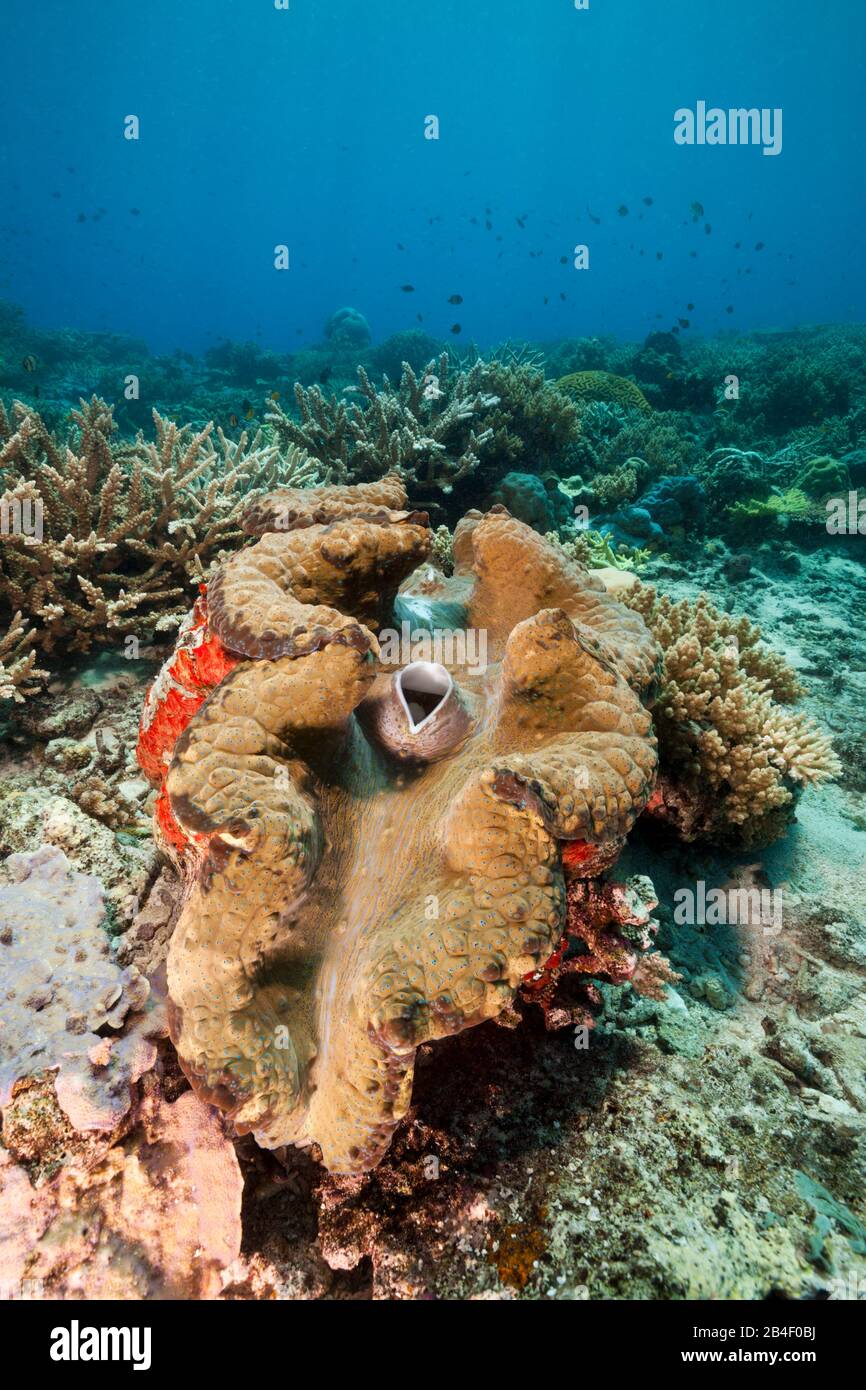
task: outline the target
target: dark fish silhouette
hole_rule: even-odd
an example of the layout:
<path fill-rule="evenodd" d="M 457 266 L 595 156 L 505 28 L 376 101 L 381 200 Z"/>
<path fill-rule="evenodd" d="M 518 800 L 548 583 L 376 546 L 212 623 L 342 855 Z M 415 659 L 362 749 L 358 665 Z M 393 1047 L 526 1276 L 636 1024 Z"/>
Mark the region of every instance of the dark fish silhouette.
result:
<path fill-rule="evenodd" d="M 690 320 L 686 318 L 678 318 L 678 324 L 680 328 L 687 329 L 690 327 Z"/>
<path fill-rule="evenodd" d="M 29 354 L 22 359 L 21 365 L 26 372 L 31 373 L 37 369 L 37 358 L 31 354 Z"/>
<path fill-rule="evenodd" d="M 461 325 L 456 323 L 451 326 L 451 330 L 450 330 L 452 334 L 459 334 L 462 330 Z"/>
<path fill-rule="evenodd" d="M 412 284 L 405 284 L 400 287 L 401 291 L 407 293 L 414 292 L 415 288 Z"/>
<path fill-rule="evenodd" d="M 627 206 L 623 204 L 617 209 L 619 217 L 624 217 L 629 215 L 629 210 Z"/>
<path fill-rule="evenodd" d="M 695 309 L 695 304 L 691 302 L 690 301 L 687 305 L 687 310 L 692 311 Z"/>
<path fill-rule="evenodd" d="M 463 301 L 463 297 L 458 294 L 454 294 L 450 296 L 447 302 L 453 305 L 460 305 Z"/>
<path fill-rule="evenodd" d="M 592 222 L 596 225 L 601 225 L 601 219 L 592 214 L 587 205 L 586 212 Z"/>
<path fill-rule="evenodd" d="M 733 305 L 727 305 L 725 312 L 729 314 L 733 314 L 734 310 Z"/>
<path fill-rule="evenodd" d="M 756 252 L 760 252 L 764 249 L 765 245 L 764 243 L 760 241 L 756 243 L 755 248 L 754 248 Z"/>
<path fill-rule="evenodd" d="M 654 201 L 654 200 L 651 196 L 647 196 L 642 199 L 645 206 L 652 206 Z"/>
<path fill-rule="evenodd" d="M 696 201 L 690 205 L 690 209 L 693 215 L 692 217 L 693 223 L 698 221 L 704 216 L 704 209 L 702 204 Z"/>

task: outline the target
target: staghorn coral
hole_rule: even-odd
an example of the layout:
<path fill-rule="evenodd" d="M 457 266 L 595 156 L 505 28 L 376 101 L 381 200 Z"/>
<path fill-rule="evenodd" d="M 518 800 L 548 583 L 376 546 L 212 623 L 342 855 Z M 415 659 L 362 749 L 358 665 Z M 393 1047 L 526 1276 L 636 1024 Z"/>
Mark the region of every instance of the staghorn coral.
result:
<path fill-rule="evenodd" d="M 565 376 L 555 382 L 557 389 L 578 400 L 608 402 L 629 410 L 637 410 L 649 414 L 652 408 L 636 383 L 627 378 L 603 371 L 578 371 Z"/>
<path fill-rule="evenodd" d="M 13 615 L 5 633 L 0 638 L 0 700 L 12 700 L 19 703 L 38 692 L 49 673 L 36 666 L 36 653 L 32 649 L 36 639 L 32 629 L 19 611 Z"/>
<path fill-rule="evenodd" d="M 4 512 L 25 523 L 5 527 L 0 554 L 0 617 L 20 612 L 32 628 L 32 644 L 44 653 L 88 651 L 94 644 L 113 643 L 149 624 L 175 625 L 189 605 L 189 588 L 223 552 L 244 539 L 238 519 L 252 489 L 319 480 L 322 474 L 308 456 L 298 451 L 285 458 L 259 434 L 232 441 L 210 423 L 197 433 L 165 420 L 154 411 L 155 440 L 116 443 L 112 409 L 96 397 L 72 413 L 73 429 L 68 443 L 52 434 L 38 414 L 16 401 L 11 422 L 0 407 L 0 457 Z"/>
<path fill-rule="evenodd" d="M 760 644 L 760 630 L 743 617 L 737 619 L 718 611 L 704 594 L 694 602 L 658 597 L 654 588 L 637 586 L 623 600 L 643 616 L 664 651 L 664 667 L 654 713 L 662 771 L 694 793 L 694 803 L 681 818 L 680 828 L 690 839 L 702 834 L 752 845 L 769 842 L 783 832 L 799 789 L 839 775 L 840 765 L 829 739 L 806 716 L 786 708 L 803 690 L 783 658 Z"/>
<path fill-rule="evenodd" d="M 544 965 L 562 934 L 565 904 L 560 842 L 583 843 L 588 873 L 611 863 L 652 790 L 656 758 L 650 718 L 639 698 L 654 680 L 658 653 L 641 619 L 607 596 L 604 586 L 502 510 L 463 519 L 454 537 L 455 577 L 440 586 L 462 605 L 465 626 L 486 632 L 492 671 L 455 657 L 449 667 L 423 661 L 377 675 L 375 626 L 390 615 L 397 585 L 429 554 L 430 532 L 414 516 L 397 512 L 269 535 L 225 564 L 208 588 L 202 649 L 211 660 L 215 641 L 234 663 L 176 739 L 177 711 L 150 697 L 138 748 L 153 777 L 171 756 L 156 823 L 164 844 L 179 851 L 188 889 L 168 957 L 173 1039 L 192 1083 L 267 1146 L 317 1143 L 332 1171 L 362 1171 L 377 1164 L 410 1100 L 414 1055 L 420 1043 L 458 1032 L 502 1011 L 525 976 Z M 411 580 L 400 601 L 413 601 Z"/>
<path fill-rule="evenodd" d="M 336 482 L 362 481 L 393 473 L 415 485 L 416 490 L 448 493 L 478 466 L 480 452 L 493 437 L 487 426 L 480 428 L 484 414 L 496 401 L 473 384 L 473 372 L 450 376 L 447 354 L 443 354 L 438 363 L 430 363 L 423 374 L 417 374 L 405 363 L 399 387 L 392 389 L 386 377 L 383 391 L 376 391 L 363 367 L 357 369 L 361 402 L 346 404 L 335 397 L 326 398 L 318 386 L 294 388 L 300 422 L 295 421 L 275 402 L 267 420 L 281 444 L 296 444 L 324 462 Z"/>
<path fill-rule="evenodd" d="M 281 445 L 297 444 L 322 461 L 336 482 L 363 481 L 391 473 L 401 477 L 415 497 L 442 504 L 480 469 L 494 482 L 524 459 L 533 467 L 558 453 L 577 433 L 577 410 L 570 398 L 545 379 L 542 371 L 529 364 L 480 359 L 456 371 L 446 352 L 418 372 L 404 361 L 400 383 L 393 388 L 386 376 L 382 390 L 376 390 L 363 366 L 358 369 L 357 399 L 349 403 L 324 395 L 319 387 L 294 387 L 300 421 L 294 420 L 276 404 L 267 419 Z"/>

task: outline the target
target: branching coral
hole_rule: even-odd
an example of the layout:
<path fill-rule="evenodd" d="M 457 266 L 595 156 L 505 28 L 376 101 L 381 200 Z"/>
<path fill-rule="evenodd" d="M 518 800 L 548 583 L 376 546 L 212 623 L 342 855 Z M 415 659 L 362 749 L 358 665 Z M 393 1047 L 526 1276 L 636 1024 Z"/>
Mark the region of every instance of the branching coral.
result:
<path fill-rule="evenodd" d="M 841 768 L 829 739 L 805 715 L 783 708 L 802 693 L 798 680 L 782 658 L 760 644 L 760 630 L 746 620 L 719 612 L 703 594 L 694 602 L 659 598 L 653 588 L 637 587 L 623 601 L 642 614 L 664 651 L 664 669 L 654 714 L 663 771 L 692 790 L 697 802 L 687 832 L 757 844 L 777 838 L 789 818 L 798 788 L 837 776 Z"/>
<path fill-rule="evenodd" d="M 13 700 L 19 703 L 39 690 L 42 680 L 47 678 L 48 673 L 36 666 L 36 653 L 32 648 L 35 641 L 35 635 L 30 627 L 24 621 L 21 613 L 17 612 L 13 616 L 5 633 L 0 638 L 0 700 Z"/>
<path fill-rule="evenodd" d="M 357 371 L 362 402 L 346 404 L 335 397 L 327 399 L 318 386 L 294 388 L 301 422 L 291 419 L 276 402 L 267 419 L 280 443 L 299 445 L 328 466 L 335 481 L 375 479 L 393 472 L 413 485 L 416 490 L 448 493 L 478 466 L 479 454 L 493 439 L 492 431 L 483 423 L 483 416 L 498 401 L 475 385 L 472 371 L 450 379 L 447 354 L 443 354 L 438 364 L 432 362 L 420 376 L 406 363 L 398 388 L 392 389 L 386 378 L 383 390 L 377 392 L 363 368 Z"/>
<path fill-rule="evenodd" d="M 577 411 L 570 399 L 545 380 L 542 372 L 532 366 L 479 359 L 467 368 L 455 371 L 446 353 L 418 373 L 405 362 L 399 385 L 393 388 L 386 377 L 383 388 L 377 392 L 363 367 L 358 370 L 358 400 L 349 403 L 324 395 L 320 388 L 296 386 L 297 422 L 276 404 L 267 419 L 280 443 L 301 445 L 328 466 L 335 481 L 365 481 L 393 472 L 403 479 L 415 499 L 443 500 L 483 465 L 489 477 L 498 479 L 524 457 L 534 464 L 557 453 L 577 431 Z"/>
<path fill-rule="evenodd" d="M 650 718 L 639 697 L 654 680 L 658 653 L 641 619 L 609 597 L 601 584 L 503 511 L 467 516 L 454 535 L 455 578 L 441 581 L 470 630 L 485 632 L 492 668 L 484 670 L 456 652 L 449 666 L 423 661 L 377 675 L 376 627 L 390 616 L 397 585 L 430 551 L 430 533 L 419 517 L 397 511 L 359 517 L 349 488 L 346 519 L 265 537 L 224 565 L 208 588 L 199 650 L 211 664 L 216 642 L 230 669 L 198 684 L 215 686 L 170 750 L 179 717 L 170 699 L 150 698 L 139 745 L 144 767 L 158 777 L 163 755 L 171 757 L 157 822 L 164 842 L 182 851 L 189 891 L 168 958 L 173 1034 L 183 1065 L 200 1093 L 221 1104 L 265 1145 L 317 1142 L 330 1169 L 359 1172 L 378 1162 L 409 1102 L 415 1051 L 422 1042 L 455 1033 L 501 1012 L 526 975 L 543 966 L 562 934 L 565 904 L 560 841 L 581 845 L 588 873 L 610 864 L 652 791 L 656 758 Z"/>
<path fill-rule="evenodd" d="M 625 571 L 637 571 L 643 568 L 650 554 L 648 550 L 638 549 L 620 545 L 613 547 L 609 536 L 592 529 L 575 532 L 572 538 L 562 540 L 556 532 L 547 533 L 546 538 L 550 544 L 559 546 L 568 557 L 590 570 L 612 568 Z"/>
<path fill-rule="evenodd" d="M 154 411 L 156 440 L 115 443 L 112 409 L 96 398 L 72 413 L 73 429 L 69 442 L 58 440 L 38 414 L 16 402 L 11 420 L 0 410 L 0 453 L 5 491 L 0 499 L 6 521 L 0 555 L 0 617 L 20 612 L 33 631 L 32 643 L 44 652 L 88 650 L 93 644 L 111 643 L 156 621 L 177 620 L 188 607 L 190 587 L 221 554 L 244 539 L 238 518 L 251 490 L 320 480 L 321 473 L 307 455 L 296 452 L 285 458 L 259 434 L 250 441 L 244 432 L 236 443 L 209 424 L 198 433 L 165 421 Z"/>

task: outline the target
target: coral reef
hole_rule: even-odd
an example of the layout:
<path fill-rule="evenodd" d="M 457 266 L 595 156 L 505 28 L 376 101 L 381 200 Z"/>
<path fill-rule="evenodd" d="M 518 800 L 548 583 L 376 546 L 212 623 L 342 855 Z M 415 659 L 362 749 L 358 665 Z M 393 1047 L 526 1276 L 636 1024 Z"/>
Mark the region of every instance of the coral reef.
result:
<path fill-rule="evenodd" d="M 528 365 L 512 365 L 481 359 L 455 373 L 445 352 L 420 372 L 404 362 L 399 384 L 393 388 L 386 377 L 382 390 L 376 390 L 363 366 L 358 369 L 358 400 L 348 404 L 334 396 L 327 398 L 318 386 L 294 388 L 299 420 L 295 420 L 276 403 L 267 418 L 281 446 L 297 445 L 321 461 L 335 482 L 359 482 L 393 473 L 403 479 L 415 502 L 443 507 L 472 480 L 496 481 L 527 454 L 533 465 L 555 454 L 577 431 L 577 412 L 568 397 L 545 381 L 543 373 Z"/>
<path fill-rule="evenodd" d="M 0 619 L 20 613 L 33 647 L 47 654 L 85 652 L 95 644 L 121 645 L 126 634 L 142 636 L 155 625 L 172 629 L 189 606 L 190 588 L 222 553 L 243 540 L 238 518 L 251 489 L 317 480 L 318 475 L 305 455 L 295 453 L 285 460 L 259 434 L 233 442 L 211 424 L 196 433 L 154 415 L 155 440 L 125 444 L 114 441 L 115 425 L 111 408 L 96 398 L 72 412 L 73 433 L 66 443 L 49 431 L 41 415 L 16 402 L 10 420 L 0 406 L 0 455 L 5 490 L 0 503 L 17 524 L 5 526 L 0 558 Z"/>
<path fill-rule="evenodd" d="M 525 975 L 544 964 L 559 940 L 565 904 L 558 840 L 586 841 L 608 865 L 651 793 L 655 767 L 651 721 L 637 694 L 653 681 L 657 653 L 641 620 L 607 597 L 602 585 L 504 512 L 469 515 L 454 535 L 455 584 L 465 596 L 465 627 L 485 631 L 498 670 L 495 685 L 459 658 L 451 669 L 422 662 L 376 680 L 374 628 L 389 615 L 397 585 L 429 553 L 429 533 L 411 514 L 392 512 L 268 535 L 222 567 L 207 590 L 208 631 L 238 660 L 177 739 L 165 783 L 163 839 L 179 849 L 190 888 L 168 957 L 174 1038 L 185 1069 L 202 1095 L 218 1101 L 266 1146 L 316 1142 L 333 1171 L 361 1171 L 378 1162 L 409 1102 L 414 1054 L 421 1043 L 479 1023 L 504 1008 Z M 167 740 L 160 702 L 151 698 L 142 731 L 143 762 L 153 771 Z M 396 772 L 395 758 L 410 756 L 411 775 Z M 384 724 L 379 710 L 398 684 Z"/>
<path fill-rule="evenodd" d="M 650 587 L 636 586 L 623 599 L 644 618 L 664 652 L 663 674 L 653 713 L 659 741 L 661 770 L 690 791 L 691 805 L 687 811 L 670 794 L 659 794 L 656 812 L 671 815 L 686 838 L 701 834 L 746 845 L 766 844 L 785 831 L 799 790 L 837 775 L 842 768 L 829 740 L 804 714 L 783 708 L 800 694 L 799 682 L 780 656 L 760 645 L 760 631 L 744 618 L 735 619 L 714 607 L 704 595 L 674 603 Z"/>

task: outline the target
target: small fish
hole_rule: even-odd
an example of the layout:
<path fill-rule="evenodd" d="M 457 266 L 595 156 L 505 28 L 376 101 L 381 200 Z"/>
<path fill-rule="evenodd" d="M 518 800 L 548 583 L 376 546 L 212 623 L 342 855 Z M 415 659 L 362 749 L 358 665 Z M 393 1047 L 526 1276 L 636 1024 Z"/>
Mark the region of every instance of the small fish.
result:
<path fill-rule="evenodd" d="M 462 304 L 464 298 L 459 294 L 453 294 L 447 301 L 449 304 L 456 305 Z"/>
<path fill-rule="evenodd" d="M 492 223 L 488 218 L 485 222 L 485 227 L 487 231 L 492 231 Z"/>
<path fill-rule="evenodd" d="M 418 322 L 423 322 L 423 315 L 419 312 L 416 317 Z"/>
<path fill-rule="evenodd" d="M 657 250 L 656 255 L 656 259 L 660 262 L 663 258 L 663 252 Z"/>
<path fill-rule="evenodd" d="M 601 219 L 592 214 L 587 205 L 586 212 L 592 222 L 596 225 L 601 225 Z"/>
<path fill-rule="evenodd" d="M 398 250 L 403 251 L 406 249 L 404 245 L 400 243 L 396 244 Z"/>
<path fill-rule="evenodd" d="M 691 302 L 689 302 L 686 307 L 687 307 L 687 310 L 692 311 L 695 309 L 695 304 Z"/>
<path fill-rule="evenodd" d="M 760 252 L 764 249 L 765 245 L 764 243 L 760 241 L 756 243 L 755 248 L 754 248 L 756 252 Z"/>
<path fill-rule="evenodd" d="M 237 414 L 231 413 L 229 416 L 229 426 L 233 429 L 238 427 L 239 421 Z"/>
<path fill-rule="evenodd" d="M 733 314 L 734 310 L 733 305 L 727 305 L 725 312 L 728 314 Z"/>
<path fill-rule="evenodd" d="M 400 287 L 402 292 L 406 293 L 410 293 L 415 291 L 415 287 L 410 284 L 405 284 Z"/>
<path fill-rule="evenodd" d="M 254 410 L 251 406 L 245 413 L 244 417 L 247 421 L 254 419 Z"/>
<path fill-rule="evenodd" d="M 560 292 L 560 300 L 565 301 L 567 297 L 565 293 L 564 292 Z"/>
<path fill-rule="evenodd" d="M 133 207 L 129 210 L 131 215 L 138 216 L 140 215 L 140 209 L 137 207 Z"/>
<path fill-rule="evenodd" d="M 452 325 L 450 330 L 452 334 L 458 334 L 462 331 L 462 327 L 458 322 Z"/>
<path fill-rule="evenodd" d="M 670 371 L 669 370 L 666 374 L 666 379 L 669 380 L 673 380 L 674 378 L 674 373 Z"/>
<path fill-rule="evenodd" d="M 56 191 L 51 194 L 52 198 L 56 199 L 60 199 L 62 195 L 58 192 Z"/>
<path fill-rule="evenodd" d="M 679 326 L 684 329 L 688 329 L 690 326 L 690 320 L 686 318 L 679 318 L 678 321 Z"/>
<path fill-rule="evenodd" d="M 696 201 L 691 203 L 690 208 L 693 215 L 692 219 L 694 223 L 698 221 L 704 216 L 704 210 L 703 205 L 699 202 Z"/>
<path fill-rule="evenodd" d="M 568 262 L 568 257 L 566 256 L 561 256 L 560 259 L 560 264 L 567 264 Z"/>
<path fill-rule="evenodd" d="M 22 360 L 21 365 L 26 372 L 31 373 L 35 371 L 38 365 L 36 357 L 31 354 L 27 354 Z"/>
<path fill-rule="evenodd" d="M 647 196 L 642 199 L 643 204 L 648 207 L 653 205 L 654 200 L 651 196 Z"/>
<path fill-rule="evenodd" d="M 82 223 L 86 222 L 87 218 L 86 214 L 80 212 L 77 217 L 77 222 Z"/>
<path fill-rule="evenodd" d="M 248 399 L 244 399 L 242 403 L 242 411 L 246 414 L 252 410 L 252 403 Z"/>
<path fill-rule="evenodd" d="M 280 393 L 278 390 L 274 390 L 274 391 L 270 393 L 269 400 L 275 403 L 280 400 Z"/>
<path fill-rule="evenodd" d="M 549 305 L 549 297 L 545 295 L 543 301 L 545 305 Z"/>
<path fill-rule="evenodd" d="M 521 218 L 522 217 L 516 217 L 515 219 L 517 223 L 522 229 L 525 228 L 525 217 Z"/>
<path fill-rule="evenodd" d="M 692 249 L 689 253 L 690 258 L 695 259 L 697 258 L 697 252 L 693 250 Z"/>
<path fill-rule="evenodd" d="M 627 206 L 623 204 L 619 206 L 617 210 L 620 217 L 625 217 L 629 215 L 629 210 Z"/>

